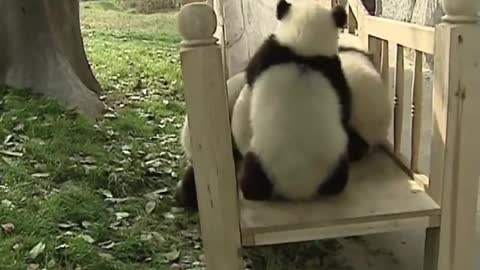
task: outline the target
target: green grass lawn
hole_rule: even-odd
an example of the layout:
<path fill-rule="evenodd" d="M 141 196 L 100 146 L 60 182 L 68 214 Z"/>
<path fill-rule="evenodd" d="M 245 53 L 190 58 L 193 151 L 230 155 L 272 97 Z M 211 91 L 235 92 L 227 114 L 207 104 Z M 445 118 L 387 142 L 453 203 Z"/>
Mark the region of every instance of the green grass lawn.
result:
<path fill-rule="evenodd" d="M 183 120 L 184 106 L 179 58 L 179 36 L 176 31 L 174 13 L 146 15 L 134 14 L 123 11 L 110 1 L 82 2 L 81 15 L 83 33 L 88 55 L 96 75 L 105 90 L 103 98 L 112 110 L 97 124 L 64 110 L 51 100 L 33 97 L 24 91 L 0 88 L 0 236 L 0 270 L 69 269 L 76 270 L 91 269 L 203 269 L 202 254 L 197 215 L 174 207 L 173 190 L 184 165 L 184 161 L 177 136 Z M 329 241 L 257 249 L 248 253 L 256 270 L 310 269 L 321 270 L 344 269 L 334 255 L 340 247 L 336 241 Z"/>

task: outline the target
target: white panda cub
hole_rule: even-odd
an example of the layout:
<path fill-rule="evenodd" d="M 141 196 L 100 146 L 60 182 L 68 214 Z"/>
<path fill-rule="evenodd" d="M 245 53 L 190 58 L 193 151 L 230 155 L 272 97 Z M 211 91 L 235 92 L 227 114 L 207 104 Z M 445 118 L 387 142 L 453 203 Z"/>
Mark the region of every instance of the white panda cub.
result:
<path fill-rule="evenodd" d="M 188 164 L 186 168 L 182 179 L 177 184 L 175 195 L 176 202 L 180 206 L 197 209 L 197 201 L 195 181 L 194 170 L 191 161 L 191 152 L 190 135 L 187 116 L 185 116 L 183 125 L 180 136 L 180 142 L 183 150 L 188 161 Z M 244 71 L 233 76 L 227 80 L 227 94 L 230 116 L 232 116 L 233 107 L 242 89 L 246 84 L 246 77 Z M 241 156 L 234 144 L 232 151 L 233 150 L 234 159 L 237 164 L 241 160 Z"/>
<path fill-rule="evenodd" d="M 248 64 L 246 71 L 248 88 L 251 92 L 250 115 L 252 134 L 248 150 L 243 160 L 239 180 L 244 198 L 248 200 L 268 200 L 274 195 L 290 200 L 311 200 L 319 194 L 337 194 L 345 189 L 349 176 L 349 166 L 347 152 L 348 134 L 348 124 L 351 112 L 351 94 L 338 57 L 338 30 L 345 25 L 347 16 L 343 7 L 338 6 L 329 11 L 317 1 L 313 0 L 287 2 L 280 0 L 277 5 L 276 14 L 279 21 L 275 32 L 262 44 Z"/>
<path fill-rule="evenodd" d="M 352 128 L 349 138 L 349 160 L 356 161 L 364 157 L 371 149 L 374 146 L 382 144 L 387 138 L 393 112 L 393 103 L 387 87 L 373 63 L 372 57 L 363 45 L 358 37 L 348 34 L 340 34 L 339 43 L 339 55 L 343 70 L 352 92 L 352 117 L 350 123 Z"/>

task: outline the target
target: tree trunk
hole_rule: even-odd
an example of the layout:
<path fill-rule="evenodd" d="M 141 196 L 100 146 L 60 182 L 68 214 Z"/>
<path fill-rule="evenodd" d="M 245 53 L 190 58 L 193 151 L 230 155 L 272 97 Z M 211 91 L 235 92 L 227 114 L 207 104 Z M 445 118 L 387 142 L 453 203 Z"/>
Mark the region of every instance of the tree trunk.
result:
<path fill-rule="evenodd" d="M 78 0 L 0 0 L 0 83 L 16 88 L 29 88 L 36 92 L 54 98 L 69 109 L 75 108 L 79 112 L 91 117 L 98 118 L 102 113 L 104 106 L 95 92 L 101 92 L 101 87 L 93 74 L 86 57 L 80 30 L 79 7 Z"/>

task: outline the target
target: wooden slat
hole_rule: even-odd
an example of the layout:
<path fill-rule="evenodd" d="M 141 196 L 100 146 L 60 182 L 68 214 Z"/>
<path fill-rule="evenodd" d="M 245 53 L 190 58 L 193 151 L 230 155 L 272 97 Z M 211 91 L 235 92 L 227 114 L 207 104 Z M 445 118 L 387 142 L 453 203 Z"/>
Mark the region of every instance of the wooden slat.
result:
<path fill-rule="evenodd" d="M 381 62 L 381 66 L 380 70 L 382 78 L 385 84 L 388 85 L 389 83 L 389 74 L 390 70 L 389 61 L 389 46 L 388 41 L 384 40 L 382 40 L 382 51 Z"/>
<path fill-rule="evenodd" d="M 353 14 L 357 20 L 358 21 L 363 21 L 363 17 L 364 18 L 368 15 L 369 17 L 368 12 L 363 3 L 359 0 L 348 0 L 348 4 L 352 10 L 353 12 Z"/>
<path fill-rule="evenodd" d="M 375 66 L 378 72 L 379 71 L 380 72 L 381 67 L 382 47 L 382 40 L 372 36 L 369 36 L 368 41 L 368 47 L 369 51 L 373 56 L 373 61 Z"/>
<path fill-rule="evenodd" d="M 394 20 L 372 16 L 365 16 L 365 23 L 364 27 L 368 34 L 382 39 L 390 41 L 409 48 L 421 51 L 428 54 L 433 54 L 434 48 L 434 28 L 430 27 L 417 25 L 412 23 L 402 22 Z"/>
<path fill-rule="evenodd" d="M 357 22 L 353 11 L 350 5 L 348 5 L 348 18 L 347 25 L 348 33 L 353 34 L 355 34 L 357 27 Z"/>
<path fill-rule="evenodd" d="M 404 58 L 403 47 L 397 44 L 396 53 L 395 74 L 394 87 L 395 91 L 394 128 L 394 151 L 397 155 L 400 151 L 402 140 L 403 125 L 405 109 L 405 104 L 404 100 L 405 96 L 404 85 Z"/>
<path fill-rule="evenodd" d="M 413 97 L 412 108 L 412 138 L 411 161 L 411 168 L 414 172 L 418 172 L 419 168 L 420 148 L 420 144 L 422 132 L 423 103 L 423 53 L 419 51 L 415 51 L 414 70 L 412 88 Z"/>
<path fill-rule="evenodd" d="M 315 227 L 297 230 L 285 231 L 262 232 L 244 237 L 242 239 L 244 246 L 256 246 L 276 244 L 315 240 L 363 235 L 399 231 L 411 229 L 426 228 L 434 226 L 438 226 L 439 219 L 436 215 L 435 217 L 419 217 L 400 219 L 401 220 L 394 219 L 369 222 L 360 222 L 356 223 L 330 226 L 320 227 Z"/>
<path fill-rule="evenodd" d="M 384 232 L 385 221 L 395 221 L 391 224 L 397 224 L 403 220 L 418 217 L 433 217 L 439 215 L 439 207 L 424 191 L 423 186 L 419 184 L 407 174 L 383 150 L 376 150 L 363 160 L 357 162 L 352 165 L 350 181 L 345 192 L 337 196 L 323 198 L 310 202 L 257 202 L 241 200 L 241 215 L 242 241 L 247 241 L 258 235 L 263 235 L 263 241 L 283 241 L 277 237 L 289 235 L 290 240 L 299 237 L 303 240 L 307 240 L 308 234 L 304 234 L 314 228 L 321 228 L 329 231 L 330 236 L 337 234 L 342 236 L 344 225 L 364 224 L 368 223 L 381 225 L 376 225 L 368 232 L 374 232 L 378 229 Z M 310 235 L 311 240 L 321 237 L 321 235 Z M 361 225 L 354 230 L 360 232 Z M 325 227 L 332 227 L 331 231 Z M 308 230 L 303 233 L 297 231 Z M 389 228 L 394 229 L 394 225 Z"/>

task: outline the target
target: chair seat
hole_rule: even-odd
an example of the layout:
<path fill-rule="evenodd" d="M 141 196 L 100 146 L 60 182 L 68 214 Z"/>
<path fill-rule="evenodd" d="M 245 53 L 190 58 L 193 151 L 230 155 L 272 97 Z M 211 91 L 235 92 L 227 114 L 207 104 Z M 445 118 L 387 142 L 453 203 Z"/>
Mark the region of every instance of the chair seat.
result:
<path fill-rule="evenodd" d="M 349 236 L 391 231 L 414 227 L 430 227 L 439 226 L 440 207 L 425 191 L 422 184 L 415 180 L 385 151 L 379 149 L 373 152 L 362 161 L 352 164 L 350 181 L 344 193 L 334 197 L 327 197 L 308 202 L 257 202 L 240 199 L 240 206 L 242 241 L 244 246 L 252 246 Z"/>

